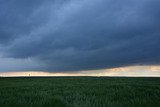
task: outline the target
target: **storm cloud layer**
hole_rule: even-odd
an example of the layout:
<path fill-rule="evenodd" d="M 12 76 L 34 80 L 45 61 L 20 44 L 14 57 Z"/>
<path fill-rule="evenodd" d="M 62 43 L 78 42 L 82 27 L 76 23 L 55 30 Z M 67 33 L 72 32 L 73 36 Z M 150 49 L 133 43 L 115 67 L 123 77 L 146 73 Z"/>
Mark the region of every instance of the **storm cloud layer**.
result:
<path fill-rule="evenodd" d="M 143 64 L 144 65 L 158 65 L 160 62 L 160 0 L 6 0 L 0 0 L 0 51 L 1 59 L 0 64 L 4 64 L 3 60 L 7 59 L 4 65 L 5 69 L 0 68 L 0 71 L 5 70 L 12 70 L 8 68 L 14 63 L 17 66 L 11 67 L 15 70 L 23 70 L 58 71 L 76 71 L 94 69 L 100 69 L 124 66 Z M 12 64 L 9 60 L 12 59 Z"/>

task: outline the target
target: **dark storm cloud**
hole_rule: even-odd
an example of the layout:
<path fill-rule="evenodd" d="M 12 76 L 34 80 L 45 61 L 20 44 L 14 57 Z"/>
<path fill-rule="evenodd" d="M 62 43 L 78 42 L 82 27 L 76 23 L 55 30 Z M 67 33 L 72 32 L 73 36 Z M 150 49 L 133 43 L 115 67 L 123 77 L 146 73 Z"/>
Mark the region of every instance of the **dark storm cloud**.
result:
<path fill-rule="evenodd" d="M 75 71 L 93 69 L 99 69 L 123 66 L 142 64 L 159 64 L 160 60 L 160 0 L 125 0 L 121 1 L 115 0 L 72 0 L 68 1 L 62 0 L 58 1 L 39 1 L 11 0 L 9 1 L 1 1 L 0 5 L 0 40 L 3 50 L 1 53 L 6 57 L 10 57 L 16 59 L 25 59 L 29 58 L 32 60 L 39 62 L 44 63 L 43 67 L 35 67 L 34 70 L 55 71 Z M 33 66 L 32 68 L 27 68 L 27 70 L 33 70 Z"/>

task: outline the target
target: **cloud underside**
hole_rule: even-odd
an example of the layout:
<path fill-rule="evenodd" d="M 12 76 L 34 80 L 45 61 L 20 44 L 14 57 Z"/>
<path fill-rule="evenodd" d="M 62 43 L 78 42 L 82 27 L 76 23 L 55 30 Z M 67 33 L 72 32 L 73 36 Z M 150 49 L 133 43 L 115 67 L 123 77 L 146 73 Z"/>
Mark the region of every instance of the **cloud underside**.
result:
<path fill-rule="evenodd" d="M 143 65 L 158 65 L 160 61 L 160 0 L 125 0 L 121 1 L 111 0 L 59 0 L 50 0 L 46 1 L 40 0 L 29 1 L 21 0 L 22 1 L 14 0 L 8 1 L 0 1 L 0 51 L 1 59 L 7 59 L 7 60 L 3 67 L 9 70 L 8 66 L 12 66 L 13 63 L 18 65 L 11 67 L 15 70 L 23 70 L 58 71 L 75 71 L 95 69 L 101 69 L 142 64 Z M 11 63 L 8 59 L 12 59 Z M 1 61 L 0 64 L 4 62 Z"/>

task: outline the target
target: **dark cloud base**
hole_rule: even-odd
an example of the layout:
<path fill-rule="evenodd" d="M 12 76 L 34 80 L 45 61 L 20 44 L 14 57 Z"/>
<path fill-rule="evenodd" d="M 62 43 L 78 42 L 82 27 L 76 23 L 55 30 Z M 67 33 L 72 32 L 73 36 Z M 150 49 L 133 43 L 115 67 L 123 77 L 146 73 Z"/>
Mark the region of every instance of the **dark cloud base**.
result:
<path fill-rule="evenodd" d="M 5 57 L 17 59 L 29 59 L 39 63 L 43 63 L 43 67 L 40 65 L 16 70 L 23 70 L 58 71 L 75 71 L 95 69 L 99 69 L 135 65 L 158 65 L 160 61 L 160 0 L 125 0 L 121 1 L 109 0 L 68 0 L 70 1 L 62 0 L 58 1 L 54 0 L 45 1 L 41 0 L 30 1 L 20 0 L 22 1 L 14 0 L 8 1 L 0 1 L 0 53 Z"/>

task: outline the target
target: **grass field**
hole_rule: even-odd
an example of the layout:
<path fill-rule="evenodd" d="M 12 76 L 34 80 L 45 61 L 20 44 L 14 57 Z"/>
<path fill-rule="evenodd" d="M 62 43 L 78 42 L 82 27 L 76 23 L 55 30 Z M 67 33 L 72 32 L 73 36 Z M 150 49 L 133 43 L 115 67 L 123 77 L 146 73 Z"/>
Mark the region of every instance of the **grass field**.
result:
<path fill-rule="evenodd" d="M 25 78 L 0 78 L 0 107 L 160 107 L 160 78 L 130 78 L 120 77 L 122 78 L 114 77 L 51 77 L 37 78 L 27 77 Z"/>

